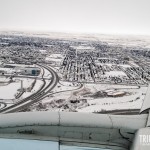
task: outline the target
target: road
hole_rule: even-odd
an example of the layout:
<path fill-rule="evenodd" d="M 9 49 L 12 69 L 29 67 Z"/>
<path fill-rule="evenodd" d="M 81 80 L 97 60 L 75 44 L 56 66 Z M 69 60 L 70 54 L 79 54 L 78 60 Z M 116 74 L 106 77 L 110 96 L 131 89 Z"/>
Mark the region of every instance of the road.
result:
<path fill-rule="evenodd" d="M 45 87 L 46 84 L 43 84 L 43 86 L 40 90 L 26 98 L 22 100 L 11 106 L 4 109 L 0 110 L 0 113 L 8 113 L 17 112 L 26 108 L 30 106 L 34 103 L 38 102 L 40 100 L 54 88 L 57 84 L 59 80 L 57 73 L 50 67 L 39 64 L 42 68 L 43 67 L 48 70 L 51 74 L 51 80 L 49 84 Z M 43 80 L 45 80 L 44 78 Z"/>

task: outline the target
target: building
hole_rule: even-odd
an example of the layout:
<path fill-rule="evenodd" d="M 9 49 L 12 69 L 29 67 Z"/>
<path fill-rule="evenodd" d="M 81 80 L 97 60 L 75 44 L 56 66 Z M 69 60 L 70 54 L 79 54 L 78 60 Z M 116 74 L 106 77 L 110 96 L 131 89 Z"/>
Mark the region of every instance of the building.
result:
<path fill-rule="evenodd" d="M 127 92 L 119 91 L 115 91 L 113 92 L 108 92 L 107 95 L 109 97 L 121 97 L 125 95 L 126 93 Z"/>
<path fill-rule="evenodd" d="M 26 75 L 38 76 L 40 73 L 40 68 L 36 67 L 24 67 L 26 68 L 22 68 L 21 71 L 22 69 L 21 74 Z"/>

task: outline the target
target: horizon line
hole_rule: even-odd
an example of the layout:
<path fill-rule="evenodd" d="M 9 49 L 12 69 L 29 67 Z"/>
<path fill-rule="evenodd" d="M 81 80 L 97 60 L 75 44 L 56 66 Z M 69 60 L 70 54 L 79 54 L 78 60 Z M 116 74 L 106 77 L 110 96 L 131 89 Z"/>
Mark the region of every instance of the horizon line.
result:
<path fill-rule="evenodd" d="M 42 33 L 47 34 L 52 33 L 67 34 L 76 34 L 81 35 L 79 34 L 84 35 L 104 35 L 108 36 L 106 35 L 110 36 L 108 35 L 119 36 L 146 36 L 150 37 L 150 34 L 141 34 L 125 33 L 114 33 L 98 32 L 84 32 L 80 31 L 82 32 L 78 31 L 56 31 L 52 30 L 54 31 L 50 30 L 28 30 L 24 29 L 26 30 L 16 29 L 0 29 L 0 32 L 16 32 L 31 33 L 35 33 L 44 34 Z"/>

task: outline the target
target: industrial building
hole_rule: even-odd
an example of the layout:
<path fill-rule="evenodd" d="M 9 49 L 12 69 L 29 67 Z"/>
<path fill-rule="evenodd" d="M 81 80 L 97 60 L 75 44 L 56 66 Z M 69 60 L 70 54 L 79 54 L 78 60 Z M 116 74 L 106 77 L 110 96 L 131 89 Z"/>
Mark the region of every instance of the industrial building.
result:
<path fill-rule="evenodd" d="M 26 75 L 38 76 L 40 73 L 40 68 L 36 67 L 24 67 L 26 68 L 22 68 L 21 71 L 22 69 L 21 74 Z"/>

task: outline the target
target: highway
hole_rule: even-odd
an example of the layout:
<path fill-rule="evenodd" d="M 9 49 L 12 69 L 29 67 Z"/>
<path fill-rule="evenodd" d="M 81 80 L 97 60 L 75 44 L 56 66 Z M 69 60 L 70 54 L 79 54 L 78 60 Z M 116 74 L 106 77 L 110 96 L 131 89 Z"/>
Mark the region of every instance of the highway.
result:
<path fill-rule="evenodd" d="M 42 67 L 43 67 L 48 70 L 51 74 L 51 80 L 49 84 L 45 87 L 46 84 L 45 79 L 43 79 L 44 83 L 41 89 L 40 89 L 35 93 L 24 99 L 23 99 L 15 104 L 11 106 L 4 109 L 0 110 L 0 113 L 6 113 L 17 112 L 22 110 L 28 107 L 42 99 L 45 95 L 49 93 L 57 84 L 59 80 L 57 73 L 50 67 L 49 66 L 45 66 L 40 64 L 37 64 Z"/>
<path fill-rule="evenodd" d="M 37 103 L 47 96 L 50 92 L 57 84 L 59 81 L 58 75 L 57 74 L 51 67 L 39 64 L 37 64 L 43 68 L 47 69 L 51 74 L 50 80 L 51 79 L 48 85 L 46 86 L 45 78 L 44 77 L 44 72 L 41 79 L 43 79 L 43 84 L 41 88 L 35 93 L 19 101 L 13 105 L 8 107 L 4 106 L 6 107 L 1 108 L 0 113 L 8 113 L 21 111 L 27 108 L 32 105 Z M 103 115 L 103 113 L 110 114 L 118 115 L 122 114 L 123 115 L 128 114 L 132 115 L 133 114 L 138 114 L 139 112 L 139 110 L 134 110 L 134 109 L 132 110 L 117 110 L 105 112 L 101 112 Z M 83 87 L 83 84 L 81 84 L 81 86 L 79 88 Z M 60 91 L 63 92 L 65 91 Z M 58 93 L 60 92 L 55 92 Z M 68 91 L 70 91 L 69 89 Z M 54 92 L 53 94 L 55 94 Z"/>

